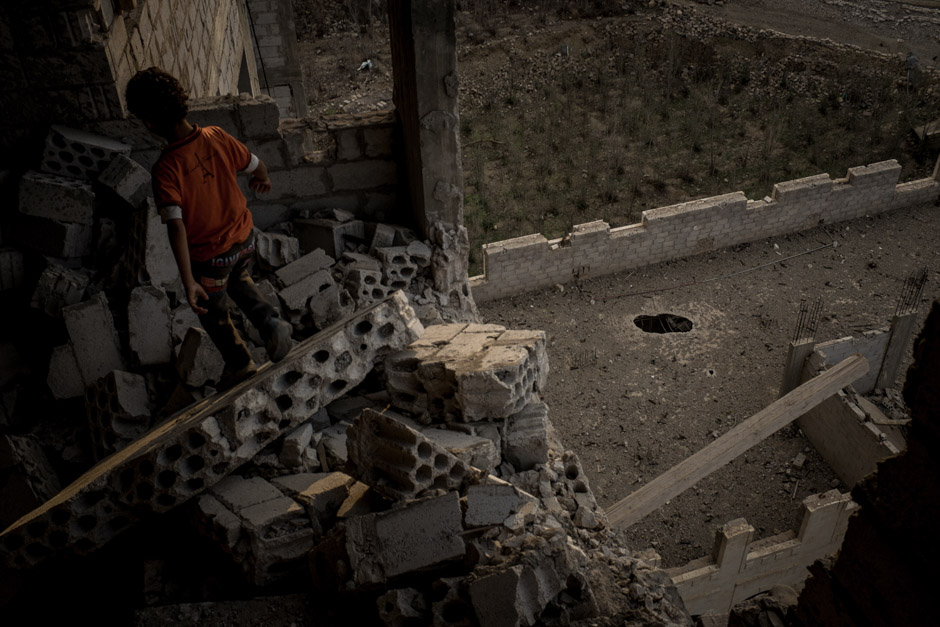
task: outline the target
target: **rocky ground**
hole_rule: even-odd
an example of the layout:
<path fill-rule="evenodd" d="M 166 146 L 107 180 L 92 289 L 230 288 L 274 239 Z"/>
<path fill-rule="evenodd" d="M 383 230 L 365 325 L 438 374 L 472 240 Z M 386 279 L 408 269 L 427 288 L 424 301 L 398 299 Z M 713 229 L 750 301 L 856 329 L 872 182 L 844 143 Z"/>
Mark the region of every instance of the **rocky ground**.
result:
<path fill-rule="evenodd" d="M 564 442 L 580 454 L 601 504 L 613 503 L 773 401 L 801 299 L 822 298 L 823 318 L 817 337 L 823 341 L 887 325 L 906 275 L 922 266 L 935 267 L 937 253 L 931 236 L 939 225 L 936 209 L 924 208 L 756 243 L 728 250 L 481 306 L 483 320 L 516 328 L 544 329 L 549 333 L 552 373 L 546 401 Z M 830 40 L 894 59 L 900 68 L 907 52 L 914 52 L 923 68 L 937 67 L 939 6 L 934 2 L 909 3 L 783 0 L 736 0 L 712 3 L 683 0 L 663 5 L 628 2 L 605 18 L 583 8 L 592 3 L 574 3 L 546 14 L 531 2 L 520 7 L 482 2 L 464 2 L 458 17 L 462 117 L 485 116 L 487 107 L 504 104 L 489 92 L 513 86 L 514 68 L 507 65 L 507 49 L 522 47 L 559 50 L 545 64 L 556 63 L 564 44 L 594 36 L 607 20 L 667 20 L 707 38 L 714 23 L 752 33 L 765 29 Z M 799 525 L 801 498 L 838 485 L 838 480 L 793 426 L 772 437 L 626 533 L 631 547 L 655 546 L 670 567 L 709 552 L 715 526 L 733 518 L 746 517 L 761 538 Z M 382 109 L 391 101 L 391 63 L 383 20 L 353 24 L 340 3 L 295 0 L 311 114 Z M 645 334 L 632 323 L 637 314 L 679 313 L 694 322 L 691 333 Z M 833 242 L 839 245 L 732 278 L 703 284 L 698 282 L 781 259 Z M 647 195 L 649 207 L 684 200 L 697 190 L 666 180 L 664 201 Z M 938 296 L 936 272 L 932 270 L 925 298 Z M 479 146 L 465 140 L 465 169 L 473 167 L 466 155 Z M 791 463 L 800 452 L 808 457 L 801 469 Z M 721 190 L 698 190 L 698 194 L 734 191 L 729 181 Z M 366 58 L 373 62 L 370 70 L 357 70 Z M 523 234 L 500 231 L 495 239 Z M 585 222 L 601 217 L 594 213 L 576 221 Z"/>

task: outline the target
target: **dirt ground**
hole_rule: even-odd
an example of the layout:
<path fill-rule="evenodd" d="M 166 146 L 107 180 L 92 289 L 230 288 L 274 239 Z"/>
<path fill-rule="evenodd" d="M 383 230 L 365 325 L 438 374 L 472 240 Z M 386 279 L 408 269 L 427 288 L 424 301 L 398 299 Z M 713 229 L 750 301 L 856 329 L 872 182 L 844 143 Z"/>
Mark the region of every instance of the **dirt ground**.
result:
<path fill-rule="evenodd" d="M 825 341 L 888 325 L 905 277 L 924 265 L 931 269 L 924 300 L 940 297 L 936 235 L 940 230 L 940 213 L 935 206 L 854 221 L 568 286 L 480 305 L 484 321 L 516 328 L 544 329 L 548 334 L 551 371 L 546 399 L 563 442 L 580 456 L 600 503 L 610 505 L 776 400 L 788 341 L 793 332 L 801 299 L 822 298 L 822 318 L 816 339 Z M 749 520 L 759 538 L 799 527 L 801 498 L 842 485 L 796 428 L 789 426 L 624 533 L 633 548 L 654 547 L 671 567 L 710 552 L 716 526 L 740 516 Z M 669 5 L 751 26 L 823 38 L 901 57 L 912 50 L 926 67 L 938 67 L 940 4 L 833 0 L 732 0 L 718 4 L 680 0 Z M 352 25 L 339 2 L 296 0 L 302 60 L 312 115 L 382 109 L 391 102 L 391 66 L 387 30 L 378 19 L 371 27 Z M 577 40 L 595 19 L 567 20 L 523 10 L 500 22 L 504 8 L 489 16 L 482 1 L 465 3 L 458 15 L 458 59 L 461 75 L 461 114 L 478 114 L 493 83 L 510 83 L 502 37 L 530 43 Z M 695 325 L 689 333 L 645 334 L 632 322 L 637 315 L 661 313 L 683 315 Z M 653 20 L 660 7 L 647 8 L 646 3 L 625 3 L 624 10 Z M 700 282 L 775 261 L 774 265 L 719 281 Z M 832 243 L 837 245 L 783 262 L 789 256 Z M 808 459 L 800 470 L 791 463 L 801 451 Z M 356 71 L 365 58 L 372 61 L 372 70 Z M 577 221 L 584 223 L 602 216 L 591 215 Z"/>

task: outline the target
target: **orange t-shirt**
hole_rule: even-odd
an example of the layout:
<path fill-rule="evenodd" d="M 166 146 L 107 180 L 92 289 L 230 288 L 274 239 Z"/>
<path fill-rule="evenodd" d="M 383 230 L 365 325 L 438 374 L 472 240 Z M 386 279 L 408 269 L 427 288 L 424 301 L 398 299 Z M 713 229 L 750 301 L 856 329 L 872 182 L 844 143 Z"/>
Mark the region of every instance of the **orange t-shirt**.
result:
<path fill-rule="evenodd" d="M 248 167 L 252 155 L 245 145 L 220 128 L 213 126 L 196 128 L 190 135 L 166 146 L 152 170 L 154 196 L 159 209 L 177 204 L 181 209 L 192 261 L 205 261 L 225 252 L 235 244 L 245 240 L 253 229 L 253 222 L 246 200 L 237 183 L 237 172 Z"/>

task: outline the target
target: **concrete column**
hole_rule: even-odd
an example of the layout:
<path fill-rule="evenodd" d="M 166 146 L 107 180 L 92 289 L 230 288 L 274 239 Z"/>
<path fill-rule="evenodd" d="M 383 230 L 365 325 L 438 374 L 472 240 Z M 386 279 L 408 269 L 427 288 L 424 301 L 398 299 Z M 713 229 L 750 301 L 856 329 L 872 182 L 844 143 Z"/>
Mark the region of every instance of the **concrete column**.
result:
<path fill-rule="evenodd" d="M 803 366 L 806 358 L 811 354 L 815 347 L 815 339 L 803 339 L 789 344 L 784 374 L 779 393 L 778 398 L 783 396 L 798 386 L 802 381 Z"/>
<path fill-rule="evenodd" d="M 901 361 L 909 344 L 910 337 L 914 328 L 916 313 L 908 314 L 894 317 L 891 324 L 888 342 L 876 383 L 874 388 L 887 388 L 894 387 Z"/>
<path fill-rule="evenodd" d="M 394 76 L 394 101 L 401 120 L 409 196 L 417 227 L 427 237 L 431 225 L 437 221 L 460 227 L 463 222 L 462 166 L 460 157 L 455 18 L 455 0 L 388 0 Z"/>

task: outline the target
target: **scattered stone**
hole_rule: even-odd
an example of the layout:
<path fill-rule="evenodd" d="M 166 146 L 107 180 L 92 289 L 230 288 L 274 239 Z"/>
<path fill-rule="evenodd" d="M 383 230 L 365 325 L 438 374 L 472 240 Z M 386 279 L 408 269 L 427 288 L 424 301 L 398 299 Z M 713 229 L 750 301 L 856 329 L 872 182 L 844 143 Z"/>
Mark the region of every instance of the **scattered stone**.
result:
<path fill-rule="evenodd" d="M 223 357 L 206 332 L 201 328 L 190 327 L 180 348 L 177 359 L 176 368 L 181 380 L 189 387 L 199 387 L 209 382 L 218 382 L 221 376 L 225 366 Z"/>

